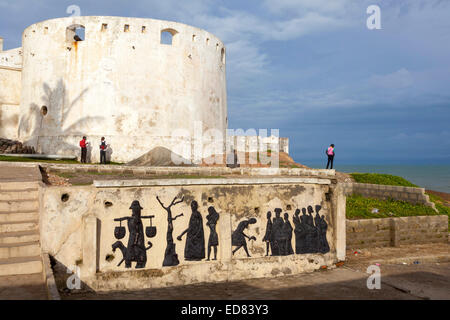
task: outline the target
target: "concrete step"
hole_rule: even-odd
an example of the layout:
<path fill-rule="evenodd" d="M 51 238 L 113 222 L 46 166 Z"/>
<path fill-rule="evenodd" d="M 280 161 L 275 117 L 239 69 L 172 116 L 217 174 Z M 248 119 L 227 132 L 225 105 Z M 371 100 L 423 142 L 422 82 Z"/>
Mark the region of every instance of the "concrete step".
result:
<path fill-rule="evenodd" d="M 9 200 L 0 200 L 0 212 L 5 211 L 11 211 L 32 210 L 38 210 L 39 208 L 39 202 L 35 199 L 25 199 L 23 200 L 15 200 L 17 201 Z"/>
<path fill-rule="evenodd" d="M 0 234 L 0 245 L 2 244 L 19 243 L 32 242 L 39 241 L 40 237 L 39 231 L 37 230 L 31 230 L 31 231 L 9 232 Z"/>
<path fill-rule="evenodd" d="M 0 276 L 15 275 L 27 274 L 42 273 L 43 269 L 42 262 L 40 254 L 39 256 L 35 256 L 15 258 L 5 259 L 0 259 Z"/>
<path fill-rule="evenodd" d="M 39 220 L 28 220 L 24 221 L 16 221 L 0 222 L 0 234 L 2 233 L 15 232 L 25 231 L 38 230 L 39 224 Z"/>
<path fill-rule="evenodd" d="M 3 222 L 24 221 L 34 220 L 38 220 L 39 218 L 39 214 L 37 210 L 25 210 L 21 211 L 8 211 L 10 212 L 5 211 L 1 211 L 0 214 L 0 223 Z"/>
<path fill-rule="evenodd" d="M 38 200 L 39 196 L 38 190 L 33 188 L 27 188 L 29 189 L 19 190 L 15 189 L 11 190 L 0 190 L 0 201 L 7 200 L 17 201 L 22 200 L 30 199 L 34 200 Z"/>
<path fill-rule="evenodd" d="M 39 241 L 33 241 L 35 242 L 13 243 L 0 244 L 0 259 L 5 259 L 21 257 L 34 256 L 40 255 L 40 248 Z"/>
<path fill-rule="evenodd" d="M 0 185 L 0 192 L 2 191 L 19 190 L 21 191 L 31 189 L 38 189 L 38 185 L 39 186 L 38 182 L 1 182 Z"/>

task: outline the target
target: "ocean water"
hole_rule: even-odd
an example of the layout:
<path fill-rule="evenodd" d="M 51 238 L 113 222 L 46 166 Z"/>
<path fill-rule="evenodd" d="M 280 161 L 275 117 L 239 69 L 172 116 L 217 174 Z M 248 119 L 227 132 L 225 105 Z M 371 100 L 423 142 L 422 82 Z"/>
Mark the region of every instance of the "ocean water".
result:
<path fill-rule="evenodd" d="M 340 165 L 338 164 L 333 167 L 338 171 L 349 173 L 355 172 L 366 173 L 379 173 L 390 174 L 400 176 L 421 187 L 432 190 L 450 193 L 450 165 Z M 318 168 L 324 168 L 323 164 L 321 165 L 311 165 L 311 167 Z"/>

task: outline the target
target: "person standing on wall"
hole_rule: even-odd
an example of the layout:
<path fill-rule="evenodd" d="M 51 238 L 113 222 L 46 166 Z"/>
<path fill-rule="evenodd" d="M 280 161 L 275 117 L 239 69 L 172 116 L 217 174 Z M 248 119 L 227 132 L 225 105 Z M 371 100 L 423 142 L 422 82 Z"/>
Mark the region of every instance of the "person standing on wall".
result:
<path fill-rule="evenodd" d="M 330 170 L 331 169 L 333 169 L 333 162 L 335 154 L 334 148 L 334 144 L 331 144 L 326 151 L 327 157 L 328 155 L 328 160 L 326 168 L 327 170 L 330 164 L 331 164 Z"/>
<path fill-rule="evenodd" d="M 102 137 L 101 140 L 100 147 L 99 145 L 100 151 L 100 163 L 106 164 L 106 153 L 107 145 L 104 137 Z"/>
<path fill-rule="evenodd" d="M 82 140 L 80 140 L 79 144 L 81 148 L 81 163 L 86 163 L 87 147 L 87 145 L 90 143 L 86 141 L 86 136 L 83 136 Z"/>

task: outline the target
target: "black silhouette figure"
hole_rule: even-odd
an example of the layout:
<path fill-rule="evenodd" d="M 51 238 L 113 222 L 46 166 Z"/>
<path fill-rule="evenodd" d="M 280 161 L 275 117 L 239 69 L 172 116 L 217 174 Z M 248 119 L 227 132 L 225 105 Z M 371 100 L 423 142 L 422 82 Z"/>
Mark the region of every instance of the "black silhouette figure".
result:
<path fill-rule="evenodd" d="M 167 243 L 163 264 L 163 266 L 175 266 L 179 264 L 178 256 L 176 253 L 175 244 L 173 240 L 173 221 L 179 217 L 184 215 L 182 213 L 174 217 L 172 217 L 171 207 L 184 201 L 184 197 L 178 200 L 177 201 L 177 197 L 174 198 L 169 206 L 165 207 L 163 203 L 162 203 L 157 195 L 156 198 L 160 204 L 167 212 L 167 216 L 168 226 L 166 239 Z"/>
<path fill-rule="evenodd" d="M 136 262 L 136 269 L 145 267 L 147 260 L 147 256 L 146 251 L 152 247 L 152 243 L 148 240 L 148 247 L 145 247 L 144 241 L 145 239 L 142 221 L 143 218 L 152 218 L 155 216 L 141 216 L 141 210 L 143 209 L 140 205 L 139 201 L 134 200 L 129 208 L 132 210 L 132 216 L 113 219 L 120 222 L 127 220 L 128 229 L 130 234 L 127 247 L 125 247 L 121 241 L 117 241 L 112 245 L 113 253 L 118 249 L 122 251 L 123 258 L 118 265 L 119 267 L 125 260 L 125 268 L 131 268 L 131 263 Z M 125 228 L 121 226 L 116 228 L 114 234 L 117 239 L 122 239 L 125 235 Z M 155 230 L 155 236 L 156 234 L 156 228 Z"/>
<path fill-rule="evenodd" d="M 272 250 L 273 244 L 273 229 L 272 231 L 273 224 L 271 218 L 271 213 L 269 210 L 267 213 L 267 220 L 266 231 L 264 237 L 262 241 L 265 242 L 266 242 L 266 256 L 270 255 L 269 254 L 269 247 L 271 247 L 271 252 L 273 256 L 273 248 Z"/>
<path fill-rule="evenodd" d="M 307 247 L 307 253 L 316 253 L 318 252 L 319 242 L 319 236 L 317 228 L 314 224 L 314 219 L 312 215 L 313 211 L 314 213 L 312 206 L 308 206 L 307 208 L 308 212 L 307 219 L 307 225 L 306 223 L 307 231 L 306 237 Z"/>
<path fill-rule="evenodd" d="M 306 253 L 307 250 L 306 235 L 305 218 L 303 216 L 299 217 L 300 210 L 296 209 L 293 219 L 294 225 L 295 243 L 296 243 L 295 247 L 296 247 L 295 253 L 297 254 L 301 254 Z M 305 216 L 306 211 L 305 209 L 304 214 Z"/>
<path fill-rule="evenodd" d="M 316 211 L 315 224 L 318 230 L 318 251 L 321 253 L 326 253 L 330 251 L 330 248 L 326 237 L 327 229 L 328 226 L 326 221 L 324 215 L 320 216 L 319 211 L 321 210 L 321 206 L 320 205 L 316 205 L 315 207 Z"/>
<path fill-rule="evenodd" d="M 291 223 L 290 225 L 289 217 L 288 213 L 285 213 L 284 216 L 283 235 L 285 240 L 284 249 L 284 255 L 290 255 L 294 253 L 292 246 L 292 235 L 293 229 Z"/>
<path fill-rule="evenodd" d="M 294 230 L 296 242 L 296 248 L 295 253 L 299 254 L 310 253 L 326 253 L 330 251 L 329 245 L 326 236 L 328 224 L 327 223 L 324 215 L 320 216 L 321 205 L 315 205 L 316 215 L 314 219 L 312 215 L 313 211 L 312 206 L 308 206 L 308 216 L 306 213 L 306 209 L 302 207 L 303 215 L 299 217 L 300 209 L 295 210 L 293 221 L 295 226 Z"/>
<path fill-rule="evenodd" d="M 213 247 L 214 249 L 214 256 L 213 260 L 217 260 L 217 247 L 219 244 L 218 239 L 218 235 L 216 231 L 216 226 L 219 219 L 219 215 L 216 211 L 214 207 L 210 206 L 208 209 L 208 214 L 206 217 L 207 221 L 206 225 L 210 228 L 210 233 L 208 241 L 208 254 L 207 261 L 211 260 L 210 259 L 211 248 Z"/>
<path fill-rule="evenodd" d="M 182 236 L 187 233 L 185 248 L 185 260 L 190 261 L 199 261 L 205 258 L 205 243 L 202 217 L 198 209 L 198 204 L 194 199 L 191 203 L 191 207 L 192 213 L 190 219 L 188 228 L 180 234 L 177 238 L 180 242 L 182 240 Z"/>
<path fill-rule="evenodd" d="M 236 251 L 237 251 L 242 247 L 243 247 L 247 255 L 247 257 L 251 257 L 249 253 L 248 252 L 246 238 L 250 240 L 255 240 L 257 239 L 253 236 L 250 237 L 244 234 L 244 229 L 248 228 L 249 224 L 253 224 L 257 222 L 258 221 L 254 218 L 250 218 L 249 220 L 246 220 L 239 223 L 237 229 L 233 232 L 232 237 L 232 246 L 236 246 L 236 247 L 232 252 L 233 256 Z"/>
<path fill-rule="evenodd" d="M 273 238 L 272 255 L 275 256 L 279 256 L 284 255 L 285 249 L 285 237 L 283 231 L 284 222 L 280 215 L 282 210 L 281 208 L 276 208 L 274 209 L 275 213 L 275 217 L 273 220 L 272 230 Z"/>

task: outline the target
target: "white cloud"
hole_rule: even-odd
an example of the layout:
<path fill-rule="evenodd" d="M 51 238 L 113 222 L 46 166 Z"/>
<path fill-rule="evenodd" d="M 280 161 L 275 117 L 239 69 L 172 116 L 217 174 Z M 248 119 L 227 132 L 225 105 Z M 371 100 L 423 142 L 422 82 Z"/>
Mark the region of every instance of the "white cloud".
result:
<path fill-rule="evenodd" d="M 413 85 L 414 80 L 411 73 L 407 69 L 404 68 L 392 73 L 384 75 L 374 75 L 369 78 L 369 83 L 377 87 L 391 89 L 400 89 L 409 87 Z"/>

